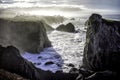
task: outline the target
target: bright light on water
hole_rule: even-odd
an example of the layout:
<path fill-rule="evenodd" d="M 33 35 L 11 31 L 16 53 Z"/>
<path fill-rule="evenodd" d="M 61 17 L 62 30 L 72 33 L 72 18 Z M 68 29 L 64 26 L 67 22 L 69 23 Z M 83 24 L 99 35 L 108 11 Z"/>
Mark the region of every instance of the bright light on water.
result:
<path fill-rule="evenodd" d="M 55 72 L 62 69 L 62 67 L 64 71 L 68 71 L 68 66 L 66 65 L 70 63 L 74 64 L 77 69 L 82 63 L 82 58 L 85 40 L 86 31 L 85 28 L 84 24 L 88 17 L 93 13 L 97 13 L 101 14 L 106 18 L 105 14 L 106 16 L 107 14 L 107 18 L 120 20 L 120 11 L 117 9 L 119 8 L 118 6 L 119 0 L 100 0 L 102 1 L 96 0 L 2 0 L 2 2 L 0 5 L 1 12 L 0 17 L 10 17 L 19 18 L 23 20 L 27 18 L 29 19 L 36 20 L 41 20 L 45 22 L 54 28 L 58 27 L 60 24 L 64 24 L 71 23 L 75 26 L 75 29 L 79 32 L 77 33 L 70 33 L 57 31 L 55 30 L 48 34 L 48 36 L 49 38 L 52 43 L 53 47 L 48 48 L 39 54 L 34 55 L 32 54 L 27 53 L 23 55 L 22 56 L 35 64 L 35 66 L 44 70 L 49 70 Z M 48 62 L 50 62 L 52 63 L 48 65 L 44 65 Z"/>

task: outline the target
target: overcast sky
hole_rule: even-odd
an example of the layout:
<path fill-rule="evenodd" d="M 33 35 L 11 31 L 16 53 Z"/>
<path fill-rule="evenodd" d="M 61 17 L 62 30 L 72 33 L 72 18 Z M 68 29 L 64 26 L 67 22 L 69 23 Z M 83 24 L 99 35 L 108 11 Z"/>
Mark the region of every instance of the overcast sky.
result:
<path fill-rule="evenodd" d="M 34 2 L 45 3 L 45 4 L 49 3 L 56 2 L 56 4 L 60 4 L 58 3 L 63 4 L 75 4 L 80 5 L 78 4 L 83 5 L 81 4 L 86 5 L 89 7 L 94 7 L 103 8 L 101 7 L 105 8 L 103 7 L 112 8 L 118 8 L 119 10 L 120 4 L 120 0 L 2 0 L 0 1 L 7 2 L 11 2 L 9 3 L 14 2 Z"/>

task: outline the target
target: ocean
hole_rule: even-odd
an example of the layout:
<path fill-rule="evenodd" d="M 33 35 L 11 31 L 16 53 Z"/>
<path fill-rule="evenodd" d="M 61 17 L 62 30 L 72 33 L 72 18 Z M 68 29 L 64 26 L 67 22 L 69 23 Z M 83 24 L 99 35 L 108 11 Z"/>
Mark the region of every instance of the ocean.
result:
<path fill-rule="evenodd" d="M 120 20 L 120 12 L 119 7 L 120 1 L 118 0 L 1 0 L 0 3 L 0 17 L 11 18 L 15 17 L 22 18 L 22 19 L 25 18 L 30 17 L 33 19 L 39 19 L 46 22 L 48 24 L 54 28 L 58 27 L 60 24 L 64 24 L 71 23 L 75 26 L 75 29 L 79 32 L 77 33 L 73 33 L 63 32 L 57 31 L 55 30 L 50 33 L 48 33 L 48 37 L 52 43 L 53 47 L 50 47 L 45 49 L 39 54 L 32 54 L 27 52 L 21 56 L 34 63 L 36 67 L 37 67 L 44 70 L 49 70 L 53 72 L 55 72 L 61 70 L 67 72 L 72 68 L 67 65 L 72 64 L 77 68 L 82 65 L 82 58 L 84 46 L 86 38 L 86 27 L 84 24 L 85 22 L 89 17 L 92 13 L 96 13 L 100 14 L 105 18 L 107 19 Z M 54 64 L 48 65 L 46 67 L 45 63 L 50 62 L 50 61 L 55 63 Z M 41 55 L 42 59 L 38 59 L 37 57 Z M 40 64 L 40 65 L 37 64 L 41 63 Z"/>

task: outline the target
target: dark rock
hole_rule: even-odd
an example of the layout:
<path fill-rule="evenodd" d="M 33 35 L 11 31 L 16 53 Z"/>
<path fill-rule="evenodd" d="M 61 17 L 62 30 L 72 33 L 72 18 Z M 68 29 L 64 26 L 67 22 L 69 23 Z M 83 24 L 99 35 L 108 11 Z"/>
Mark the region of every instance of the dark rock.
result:
<path fill-rule="evenodd" d="M 21 57 L 20 53 L 19 53 L 18 49 L 14 48 L 16 47 L 11 46 L 5 47 L 7 48 L 0 46 L 0 69 L 3 69 L 10 72 L 10 73 L 14 73 L 19 75 L 25 78 L 32 80 L 75 80 L 78 75 L 79 74 L 73 73 L 67 73 L 59 72 L 53 73 L 49 71 L 44 71 L 35 67 L 32 63 Z M 2 80 L 7 80 L 6 76 L 5 78 L 1 76 L 0 77 L 1 79 Z M 7 79 L 10 80 L 15 80 L 13 79 Z M 1 73 L 0 76 L 1 74 L 2 75 Z"/>
<path fill-rule="evenodd" d="M 85 80 L 120 80 L 116 78 L 117 76 L 116 77 L 116 72 L 110 71 L 100 71 L 102 72 L 97 72 L 85 78 Z"/>
<path fill-rule="evenodd" d="M 42 50 L 44 49 L 42 48 L 49 47 L 51 46 L 51 42 L 49 40 L 47 36 L 45 27 L 44 26 L 45 24 L 39 21 L 17 21 L 9 19 L 0 19 L 0 44 L 4 46 L 7 46 L 12 45 L 19 49 L 21 53 L 25 52 L 36 53 L 41 51 Z"/>
<path fill-rule="evenodd" d="M 63 24 L 57 27 L 56 30 L 60 31 L 71 32 L 73 32 L 71 33 L 75 32 L 75 28 L 73 24 L 71 23 L 69 23 L 66 25 Z"/>
<path fill-rule="evenodd" d="M 86 42 L 84 50 L 83 62 L 83 66 L 82 67 L 87 70 L 93 71 L 95 73 L 89 78 L 84 80 L 119 80 L 120 78 L 120 47 L 120 23 L 119 21 L 115 21 L 103 19 L 101 15 L 97 14 L 92 14 L 89 18 L 86 23 L 87 29 L 86 38 Z M 109 72 L 106 72 L 107 71 Z M 102 73 L 99 73 L 100 72 Z"/>
<path fill-rule="evenodd" d="M 70 73 L 79 73 L 79 70 L 76 68 L 71 68 L 69 72 Z"/>
<path fill-rule="evenodd" d="M 15 73 L 31 80 L 41 80 L 41 76 L 44 76 L 41 74 L 42 70 L 40 70 L 34 67 L 34 65 L 30 62 L 22 58 L 19 52 L 16 48 L 12 46 L 8 46 L 8 47 L 3 49 L 2 53 L 0 53 L 0 69 L 3 69 L 13 73 Z"/>
<path fill-rule="evenodd" d="M 47 65 L 51 65 L 55 63 L 51 61 L 48 62 L 45 63 L 46 67 Z"/>
<path fill-rule="evenodd" d="M 38 59 L 41 59 L 42 57 L 43 56 L 39 56 Z"/>
<path fill-rule="evenodd" d="M 11 73 L 2 69 L 0 69 L 0 80 L 28 80 L 30 79 L 26 79 L 14 73 Z"/>
<path fill-rule="evenodd" d="M 84 62 L 83 66 L 88 69 L 96 71 L 109 69 L 110 70 L 118 70 L 116 71 L 120 70 L 120 61 L 119 63 L 120 55 L 120 47 L 119 49 L 120 43 L 120 22 L 118 21 L 110 21 L 103 19 L 102 19 L 101 15 L 95 14 L 94 14 L 90 16 L 89 20 L 88 20 L 86 25 L 88 26 L 87 30 L 86 41 L 86 45 L 84 49 L 84 55 L 83 62 Z"/>
<path fill-rule="evenodd" d="M 74 64 L 70 63 L 66 65 L 70 67 L 75 67 Z"/>

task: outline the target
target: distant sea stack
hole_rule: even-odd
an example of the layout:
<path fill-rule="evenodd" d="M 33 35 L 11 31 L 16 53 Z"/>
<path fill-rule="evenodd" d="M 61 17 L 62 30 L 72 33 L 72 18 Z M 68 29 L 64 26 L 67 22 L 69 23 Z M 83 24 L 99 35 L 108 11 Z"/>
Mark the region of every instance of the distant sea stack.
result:
<path fill-rule="evenodd" d="M 7 46 L 12 45 L 19 49 L 21 53 L 26 52 L 36 53 L 41 51 L 42 50 L 44 49 L 42 48 L 50 47 L 51 45 L 51 43 L 48 38 L 46 32 L 45 25 L 47 25 L 42 22 L 38 21 L 17 21 L 10 19 L 0 19 L 0 44 L 4 46 Z"/>
<path fill-rule="evenodd" d="M 63 24 L 60 25 L 55 29 L 59 31 L 70 32 L 72 33 L 75 32 L 75 28 L 73 24 L 71 23 L 69 23 L 65 25 Z"/>
<path fill-rule="evenodd" d="M 87 29 L 86 38 L 86 42 L 84 50 L 83 63 L 83 68 L 88 71 L 92 71 L 94 74 L 87 76 L 86 80 L 116 80 L 120 79 L 120 48 L 120 21 L 116 21 L 103 19 L 101 15 L 97 14 L 92 14 L 86 22 Z"/>

